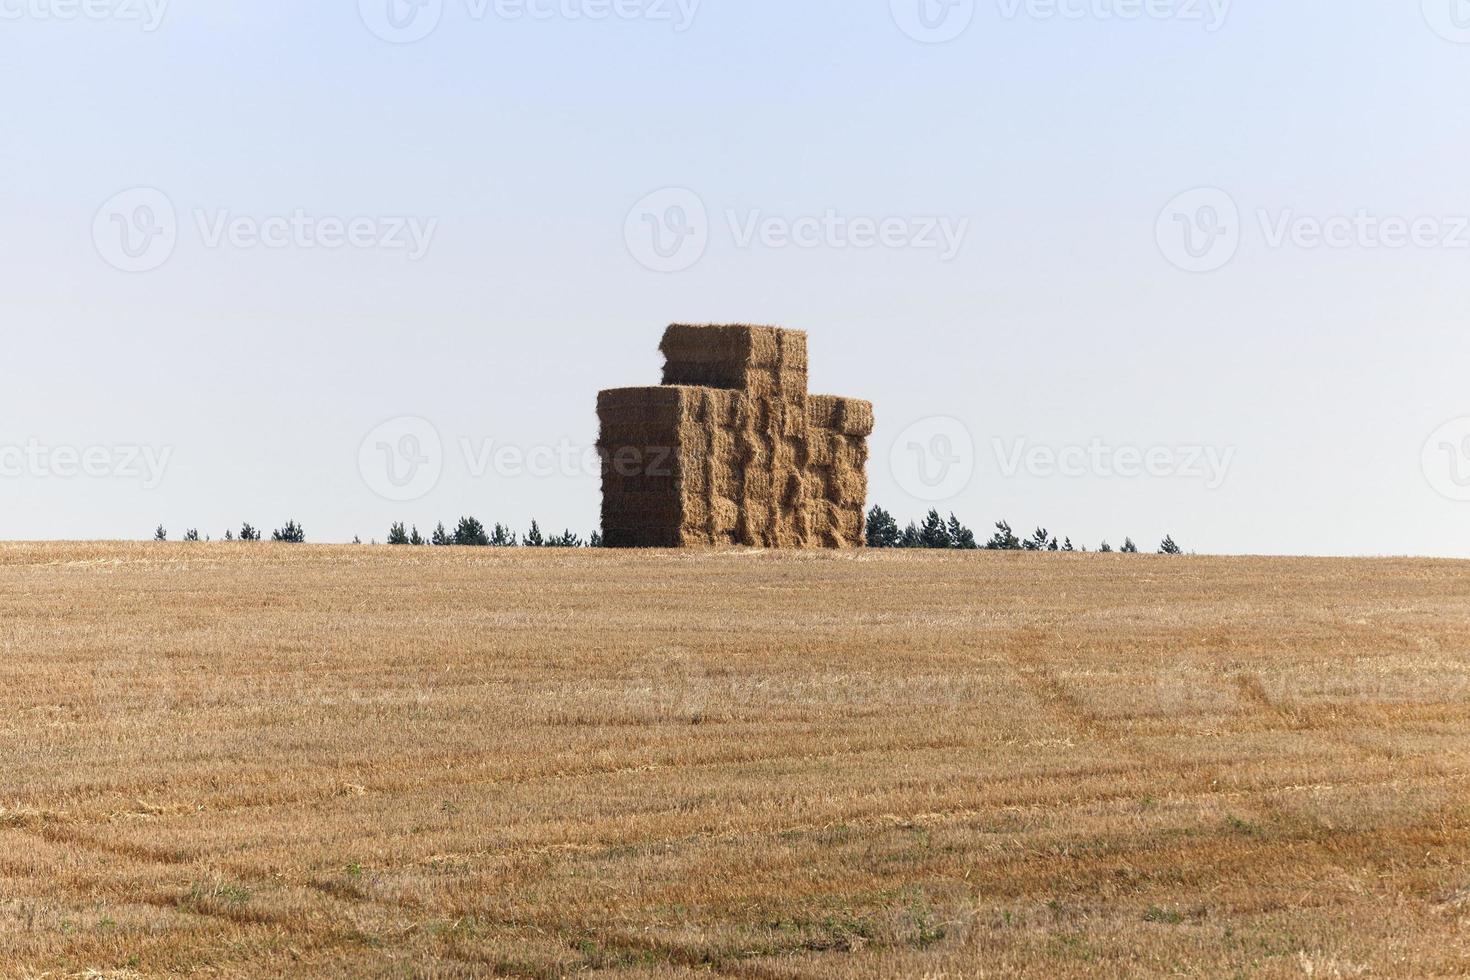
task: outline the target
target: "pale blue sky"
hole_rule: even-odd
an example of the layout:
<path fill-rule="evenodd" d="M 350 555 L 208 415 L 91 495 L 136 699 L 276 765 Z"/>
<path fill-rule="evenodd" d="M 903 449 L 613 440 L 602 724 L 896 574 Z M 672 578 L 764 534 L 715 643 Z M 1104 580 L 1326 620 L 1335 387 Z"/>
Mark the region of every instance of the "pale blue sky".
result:
<path fill-rule="evenodd" d="M 356 0 L 169 3 L 155 31 L 127 18 L 143 0 L 92 0 L 117 16 L 67 18 L 66 0 L 0 0 L 0 270 L 8 340 L 0 405 L 0 538 L 144 538 L 156 523 L 208 533 L 299 518 L 314 541 L 382 537 L 394 518 L 427 526 L 459 516 L 592 529 L 600 500 L 595 473 L 480 473 L 461 447 L 591 445 L 598 388 L 657 383 L 661 328 L 673 320 L 773 322 L 810 331 L 814 390 L 872 398 L 878 409 L 870 494 L 905 520 L 930 506 L 889 456 L 935 415 L 960 419 L 975 445 L 973 479 L 937 505 L 983 530 L 1002 516 L 1021 529 L 1042 523 L 1089 546 L 1130 535 L 1149 549 L 1167 532 L 1200 552 L 1470 554 L 1470 502 L 1458 502 L 1470 457 L 1455 458 L 1464 430 L 1440 426 L 1470 416 L 1470 235 L 1455 220 L 1468 214 L 1470 43 L 1456 43 L 1454 1 L 1233 3 L 1216 25 L 1204 0 L 1151 0 L 1161 17 L 1102 18 L 1130 0 L 1070 0 L 1065 18 L 1040 1 L 981 0 L 966 31 L 943 45 L 911 39 L 886 0 L 702 0 L 686 31 L 665 20 L 477 17 L 478 0 L 445 0 L 438 28 L 414 44 L 389 44 L 370 32 Z M 225 216 L 259 224 L 300 211 L 311 218 L 437 221 L 421 259 L 392 248 L 209 246 L 207 226 Z M 968 222 L 959 253 L 947 262 L 932 248 L 740 245 L 738 230 L 754 218 L 823 217 Z M 359 447 L 377 425 L 404 415 L 430 420 L 443 442 L 442 477 L 418 500 L 388 501 L 362 472 Z M 157 269 L 119 272 L 93 237 L 99 207 L 136 187 L 160 189 L 176 213 L 177 245 Z M 708 249 L 680 272 L 650 272 L 624 231 L 636 203 L 664 187 L 691 190 L 708 214 Z M 1240 210 L 1234 258 L 1210 272 L 1182 272 L 1156 230 L 1169 202 L 1193 188 L 1220 188 Z M 1388 249 L 1358 231 L 1344 248 L 1271 243 L 1279 222 L 1359 214 L 1432 221 L 1438 244 Z M 1018 450 L 1095 446 L 1161 450 L 1179 474 L 1063 476 L 1006 463 Z M 122 474 L 58 476 L 6 448 L 104 449 Z M 130 446 L 170 453 L 158 485 L 123 466 Z M 1188 472 L 1195 449 L 1230 459 L 1220 482 Z"/>

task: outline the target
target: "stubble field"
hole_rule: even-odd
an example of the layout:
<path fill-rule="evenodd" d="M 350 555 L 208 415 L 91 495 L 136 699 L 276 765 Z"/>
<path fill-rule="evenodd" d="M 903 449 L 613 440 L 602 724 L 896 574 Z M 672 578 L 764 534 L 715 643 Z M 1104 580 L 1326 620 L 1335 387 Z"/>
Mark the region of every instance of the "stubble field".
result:
<path fill-rule="evenodd" d="M 0 545 L 0 976 L 558 976 L 570 974 L 776 978 L 871 976 L 1422 976 L 1470 974 L 1470 564 L 1452 562 L 1173 558 L 1122 555 L 630 553 L 243 545 Z"/>

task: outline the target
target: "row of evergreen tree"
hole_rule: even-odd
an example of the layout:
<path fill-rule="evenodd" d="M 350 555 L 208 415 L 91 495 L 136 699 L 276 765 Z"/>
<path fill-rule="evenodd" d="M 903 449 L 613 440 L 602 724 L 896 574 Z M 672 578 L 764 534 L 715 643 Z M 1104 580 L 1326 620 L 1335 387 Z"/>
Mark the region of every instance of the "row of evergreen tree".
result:
<path fill-rule="evenodd" d="M 516 547 L 546 547 L 561 548 L 602 547 L 601 532 L 594 531 L 586 541 L 569 529 L 560 534 L 545 535 L 533 519 L 529 531 L 518 537 L 515 531 L 497 522 L 491 531 L 475 517 L 462 517 L 451 533 L 441 521 L 426 539 L 415 525 L 410 529 L 402 522 L 395 522 L 390 528 L 387 544 L 398 546 L 458 546 L 511 548 Z"/>
<path fill-rule="evenodd" d="M 1044 528 L 1038 528 L 1027 538 L 1017 537 L 1008 521 L 1000 521 L 995 526 L 995 534 L 981 546 L 972 530 L 961 523 L 953 513 L 945 520 L 937 510 L 930 510 L 922 523 L 911 522 L 901 531 L 894 516 L 876 504 L 867 514 L 866 541 L 870 548 L 899 548 L 1014 551 L 1087 552 L 1087 546 L 1075 547 L 1069 536 L 1061 540 Z M 1158 549 L 1158 554 L 1179 555 L 1184 552 L 1171 536 L 1166 536 Z M 1131 538 L 1125 538 L 1124 544 L 1117 550 L 1122 553 L 1138 553 L 1139 549 Z M 1105 540 L 1098 549 L 1101 553 L 1112 553 L 1116 549 Z"/>
<path fill-rule="evenodd" d="M 271 541 L 291 543 L 304 543 L 306 539 L 304 528 L 294 520 L 289 520 L 284 526 L 271 532 Z M 233 530 L 226 530 L 223 540 L 229 542 L 237 541 L 248 542 L 263 540 L 261 532 L 248 522 L 243 524 L 237 536 Z M 195 542 L 212 539 L 206 537 L 202 539 L 197 527 L 186 530 L 182 540 L 188 542 Z M 160 524 L 154 532 L 154 541 L 168 541 L 168 533 L 164 525 Z"/>
<path fill-rule="evenodd" d="M 867 514 L 866 543 L 870 548 L 886 548 L 1069 552 L 1090 550 L 1084 545 L 1078 549 L 1068 536 L 1060 540 L 1045 528 L 1037 528 L 1027 539 L 1018 537 L 1008 522 L 999 521 L 991 538 L 981 545 L 972 530 L 961 523 L 952 512 L 946 521 L 937 510 L 930 510 L 922 522 L 911 522 L 901 530 L 894 516 L 876 504 Z M 426 538 L 415 525 L 411 529 L 402 522 L 392 523 L 386 543 L 397 546 L 429 546 L 602 548 L 602 536 L 596 530 L 585 540 L 570 530 L 558 534 L 544 535 L 535 519 L 524 536 L 499 523 L 489 530 L 478 518 L 463 516 L 451 533 L 441 521 Z M 307 540 L 303 526 L 293 519 L 271 533 L 272 542 L 301 543 Z M 245 522 L 237 535 L 228 529 L 224 541 L 262 541 L 262 532 Z M 1179 555 L 1184 552 L 1171 536 L 1166 536 L 1157 550 L 1160 555 Z M 1125 538 L 1120 553 L 1139 553 L 1139 549 L 1131 538 Z M 194 542 L 202 540 L 197 529 L 186 530 L 183 541 Z M 168 531 L 160 524 L 153 535 L 156 541 L 168 541 Z M 1105 540 L 1097 551 L 1110 554 L 1116 549 Z"/>
<path fill-rule="evenodd" d="M 415 526 L 410 529 L 402 522 L 396 522 L 391 526 L 387 540 L 388 545 L 431 546 L 594 548 L 602 546 L 601 534 L 595 530 L 587 540 L 569 530 L 559 534 L 545 535 L 534 519 L 527 534 L 518 536 L 513 530 L 498 523 L 490 531 L 475 517 L 463 517 L 451 533 L 441 521 L 426 539 Z M 306 538 L 304 527 L 293 519 L 271 533 L 271 541 L 290 543 L 304 543 Z M 237 534 L 232 530 L 226 530 L 223 541 L 257 542 L 262 540 L 262 532 L 246 522 Z M 188 542 L 213 540 L 202 536 L 196 528 L 186 530 L 182 540 Z M 154 541 L 168 541 L 168 531 L 162 524 L 154 532 Z M 362 544 L 361 538 L 355 538 L 353 543 Z"/>

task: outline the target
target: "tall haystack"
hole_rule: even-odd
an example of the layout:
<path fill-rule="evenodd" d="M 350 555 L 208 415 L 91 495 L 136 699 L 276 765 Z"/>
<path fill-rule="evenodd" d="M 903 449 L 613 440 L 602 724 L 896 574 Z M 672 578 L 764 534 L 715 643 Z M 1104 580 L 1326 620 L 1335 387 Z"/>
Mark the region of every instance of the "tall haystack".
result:
<path fill-rule="evenodd" d="M 873 430 L 872 404 L 860 400 L 807 394 L 807 339 L 804 332 L 748 325 L 709 326 L 675 325 L 667 329 L 660 347 L 666 359 L 662 387 L 607 390 L 599 394 L 600 448 L 603 460 L 603 537 L 612 547 L 668 547 L 742 545 L 780 548 L 861 547 L 866 496 L 867 437 Z"/>

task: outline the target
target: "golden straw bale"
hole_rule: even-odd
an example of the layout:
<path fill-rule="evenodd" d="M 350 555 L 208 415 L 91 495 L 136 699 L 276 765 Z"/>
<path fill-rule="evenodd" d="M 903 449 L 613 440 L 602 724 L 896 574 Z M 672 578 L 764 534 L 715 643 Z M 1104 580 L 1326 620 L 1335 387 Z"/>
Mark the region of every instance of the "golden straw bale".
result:
<path fill-rule="evenodd" d="M 866 489 L 867 437 L 873 429 L 872 404 L 858 399 L 807 395 L 807 337 L 801 332 L 761 326 L 676 324 L 668 328 L 660 345 L 666 360 L 663 386 L 607 390 L 598 399 L 603 476 L 603 537 L 610 546 L 672 547 L 740 544 L 780 548 L 861 546 Z"/>

